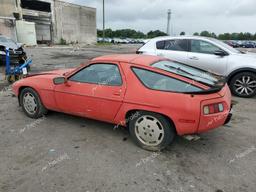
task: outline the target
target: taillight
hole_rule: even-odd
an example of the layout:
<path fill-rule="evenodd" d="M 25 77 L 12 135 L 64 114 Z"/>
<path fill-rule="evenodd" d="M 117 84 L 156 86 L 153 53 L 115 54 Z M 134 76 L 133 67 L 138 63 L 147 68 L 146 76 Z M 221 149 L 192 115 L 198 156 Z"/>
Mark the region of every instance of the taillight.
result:
<path fill-rule="evenodd" d="M 222 112 L 224 111 L 224 107 L 223 103 L 217 103 L 213 104 L 206 105 L 203 107 L 203 111 L 204 115 L 212 114 Z"/>

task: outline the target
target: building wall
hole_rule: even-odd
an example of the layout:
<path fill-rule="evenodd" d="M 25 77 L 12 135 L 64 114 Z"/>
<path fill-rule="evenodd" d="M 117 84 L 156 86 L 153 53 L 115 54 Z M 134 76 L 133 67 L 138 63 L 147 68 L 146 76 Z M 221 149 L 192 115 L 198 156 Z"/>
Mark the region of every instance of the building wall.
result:
<path fill-rule="evenodd" d="M 51 40 L 55 43 L 60 43 L 61 38 L 67 41 L 67 43 L 75 42 L 82 43 L 87 43 L 89 44 L 96 43 L 97 34 L 96 25 L 96 9 L 88 7 L 76 5 L 58 0 L 41 0 L 42 2 L 46 2 L 51 3 L 51 13 L 39 11 L 34 10 L 22 9 L 24 21 L 28 21 L 35 22 L 36 24 L 37 40 L 41 41 L 46 40 Z M 16 37 L 15 21 L 13 16 L 13 12 L 18 12 L 17 0 L 0 0 L 0 33 L 13 38 L 14 40 L 18 39 Z M 32 4 L 35 0 L 31 1 Z M 7 16 L 10 19 L 6 19 Z"/>
<path fill-rule="evenodd" d="M 0 34 L 2 34 L 11 38 L 15 40 L 16 40 L 16 36 L 15 23 L 13 15 L 13 12 L 16 11 L 16 0 L 0 0 Z"/>
<path fill-rule="evenodd" d="M 13 13 L 15 9 L 16 11 L 16 0 L 0 0 L 0 16 L 5 17 L 13 17 Z"/>
<path fill-rule="evenodd" d="M 56 0 L 55 2 L 54 9 L 55 13 L 54 32 L 55 36 L 54 41 L 55 43 L 59 43 L 61 39 L 61 38 L 65 40 L 69 43 L 73 42 L 86 43 L 90 44 L 95 43 L 96 43 L 96 37 L 97 33 L 96 28 L 96 9 L 72 4 Z"/>

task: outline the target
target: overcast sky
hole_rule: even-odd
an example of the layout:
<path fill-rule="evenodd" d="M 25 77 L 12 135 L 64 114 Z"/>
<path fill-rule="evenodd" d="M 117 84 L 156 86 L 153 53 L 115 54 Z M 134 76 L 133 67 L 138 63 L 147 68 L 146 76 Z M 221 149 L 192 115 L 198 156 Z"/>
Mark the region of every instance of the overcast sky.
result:
<path fill-rule="evenodd" d="M 192 34 L 195 32 L 199 32 L 203 30 L 208 30 L 217 34 L 225 32 L 247 32 L 256 33 L 256 0 L 105 0 L 105 6 L 106 28 L 118 29 L 129 28 L 146 32 L 159 29 L 166 32 L 167 18 L 167 9 L 171 9 L 173 13 L 171 22 L 174 34 L 178 34 L 182 31 L 184 31 L 188 34 Z M 102 0 L 65 0 L 74 3 L 89 6 L 97 8 L 97 28 L 102 28 Z"/>

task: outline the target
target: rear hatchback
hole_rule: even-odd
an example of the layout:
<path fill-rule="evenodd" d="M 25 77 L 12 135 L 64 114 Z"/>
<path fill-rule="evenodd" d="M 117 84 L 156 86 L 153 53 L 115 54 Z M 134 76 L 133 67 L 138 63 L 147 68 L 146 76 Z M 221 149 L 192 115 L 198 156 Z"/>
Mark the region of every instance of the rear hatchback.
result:
<path fill-rule="evenodd" d="M 169 60 L 162 60 L 151 65 L 154 67 L 183 77 L 188 79 L 192 82 L 191 85 L 192 86 L 196 84 L 201 84 L 205 87 L 197 91 L 190 92 L 186 92 L 186 94 L 196 95 L 200 95 L 200 114 L 198 126 L 197 130 L 188 134 L 199 133 L 207 131 L 221 126 L 229 122 L 232 116 L 231 111 L 231 93 L 226 81 L 225 77 L 216 75 L 212 73 L 196 68 L 177 62 Z"/>

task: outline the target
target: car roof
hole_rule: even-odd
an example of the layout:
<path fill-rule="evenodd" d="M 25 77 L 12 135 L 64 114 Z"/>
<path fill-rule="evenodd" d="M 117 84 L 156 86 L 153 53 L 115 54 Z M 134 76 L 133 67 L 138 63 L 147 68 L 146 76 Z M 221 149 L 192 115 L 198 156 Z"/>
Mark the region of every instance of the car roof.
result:
<path fill-rule="evenodd" d="M 139 65 L 144 65 L 148 66 L 151 65 L 151 64 L 161 60 L 168 60 L 164 58 L 163 57 L 147 55 L 135 54 L 114 54 L 116 55 L 111 55 L 101 56 L 93 59 L 92 61 L 96 61 L 113 62 L 124 62 Z"/>
<path fill-rule="evenodd" d="M 183 35 L 185 36 L 162 36 L 151 39 L 154 40 L 160 40 L 175 39 L 195 39 L 210 40 L 214 38 L 209 37 L 199 36 L 189 35 L 191 36 L 187 35 Z"/>

